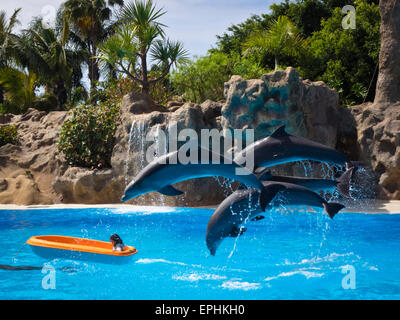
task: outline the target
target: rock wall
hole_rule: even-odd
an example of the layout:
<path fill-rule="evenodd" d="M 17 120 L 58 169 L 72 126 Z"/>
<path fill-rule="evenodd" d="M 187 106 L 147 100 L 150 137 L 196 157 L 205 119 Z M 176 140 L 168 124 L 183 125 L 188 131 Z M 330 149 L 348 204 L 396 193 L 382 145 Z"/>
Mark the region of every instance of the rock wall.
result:
<path fill-rule="evenodd" d="M 168 107 L 155 105 L 148 96 L 136 93 L 124 97 L 120 110 L 120 118 L 116 133 L 116 141 L 111 160 L 112 169 L 92 170 L 67 166 L 57 150 L 56 140 L 61 126 L 69 114 L 65 112 L 53 112 L 46 115 L 38 111 L 32 110 L 21 116 L 3 116 L 3 122 L 18 125 L 21 143 L 17 146 L 6 145 L 0 149 L 0 160 L 2 164 L 2 174 L 0 182 L 0 202 L 5 203 L 33 204 L 46 203 L 119 203 L 126 185 L 147 163 L 145 154 L 152 142 L 145 142 L 146 133 L 150 131 L 166 132 L 170 123 L 176 122 L 178 131 L 187 128 L 193 129 L 199 134 L 201 129 L 239 129 L 254 128 L 257 140 L 267 136 L 281 124 L 286 124 L 289 132 L 332 146 L 336 145 L 336 138 L 338 114 L 338 94 L 321 82 L 313 82 L 302 80 L 293 68 L 264 75 L 261 79 L 247 80 L 235 76 L 225 84 L 226 102 L 215 102 L 208 100 L 201 104 L 185 103 L 169 103 Z M 233 190 L 213 178 L 203 178 L 180 183 L 176 187 L 186 193 L 181 197 L 164 197 L 155 192 L 132 200 L 131 203 L 151 205 L 188 206 L 200 206 L 217 204 Z M 25 198 L 14 192 L 18 185 L 23 194 L 30 195 Z M 287 174 L 293 173 L 293 167 L 282 170 Z M 32 176 L 24 172 L 30 171 Z"/>
<path fill-rule="evenodd" d="M 261 79 L 245 80 L 238 76 L 233 76 L 229 82 L 225 83 L 225 95 L 227 99 L 222 109 L 222 127 L 227 128 L 238 128 L 242 129 L 251 128 L 255 130 L 255 140 L 263 139 L 284 123 L 288 132 L 295 135 L 306 137 L 312 140 L 331 146 L 336 146 L 336 141 L 339 97 L 337 92 L 329 88 L 322 82 L 312 82 L 308 80 L 302 80 L 296 70 L 290 67 L 285 70 L 277 71 L 264 75 Z"/>
<path fill-rule="evenodd" d="M 379 72 L 374 102 L 351 107 L 341 112 L 346 120 L 346 125 L 342 125 L 339 130 L 339 137 L 340 147 L 348 153 L 352 153 L 354 157 L 359 159 L 372 169 L 375 176 L 376 190 L 377 196 L 382 199 L 400 200 L 400 65 L 398 55 L 400 48 L 400 3 L 395 0 L 388 0 L 379 2 L 381 17 L 381 44 L 379 60 Z"/>
<path fill-rule="evenodd" d="M 56 142 L 58 137 L 58 133 L 63 123 L 68 116 L 67 112 L 51 112 L 47 114 L 30 108 L 25 114 L 16 116 L 10 115 L 3 115 L 0 119 L 0 125 L 16 125 L 18 130 L 19 144 L 15 145 L 8 144 L 0 147 L 0 203 L 7 204 L 34 205 L 32 204 L 49 204 L 61 202 L 62 198 L 55 191 L 52 186 L 55 177 L 63 174 L 68 167 L 63 160 L 62 155 L 58 154 Z"/>

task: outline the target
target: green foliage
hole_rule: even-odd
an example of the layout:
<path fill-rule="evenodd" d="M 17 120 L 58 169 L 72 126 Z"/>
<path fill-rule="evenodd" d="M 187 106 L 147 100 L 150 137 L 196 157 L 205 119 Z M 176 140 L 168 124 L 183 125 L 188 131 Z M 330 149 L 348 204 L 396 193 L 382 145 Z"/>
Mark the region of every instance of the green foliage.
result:
<path fill-rule="evenodd" d="M 260 56 L 260 60 L 266 55 L 270 54 L 274 57 L 275 63 L 275 71 L 278 67 L 280 57 L 284 55 L 289 56 L 296 56 L 300 52 L 304 50 L 306 42 L 303 39 L 299 33 L 297 27 L 285 16 L 279 16 L 278 19 L 272 22 L 268 29 L 260 31 L 254 32 L 248 37 L 244 44 L 246 49 L 245 56 L 249 55 L 255 55 Z"/>
<path fill-rule="evenodd" d="M 5 145 L 9 143 L 12 144 L 17 144 L 18 142 L 18 135 L 17 128 L 16 126 L 2 125 L 4 126 L 0 126 L 0 147 Z"/>
<path fill-rule="evenodd" d="M 200 103 L 208 99 L 217 101 L 224 98 L 224 83 L 229 80 L 232 75 L 239 75 L 246 79 L 257 78 L 268 72 L 263 68 L 253 59 L 249 58 L 242 58 L 238 55 L 230 56 L 220 52 L 215 52 L 203 57 L 199 57 L 194 60 L 180 65 L 171 75 L 171 83 L 177 95 L 183 95 L 184 100 Z"/>
<path fill-rule="evenodd" d="M 358 0 L 286 0 L 278 4 L 271 5 L 269 14 L 265 14 L 253 16 L 243 23 L 231 26 L 222 36 L 218 36 L 217 49 L 213 49 L 212 53 L 220 52 L 233 56 L 239 56 L 239 60 L 245 58 L 257 63 L 262 69 L 269 70 L 278 64 L 284 66 L 292 66 L 298 69 L 302 77 L 314 80 L 322 80 L 340 93 L 341 102 L 346 105 L 361 103 L 366 100 L 371 102 L 374 98 L 377 75 L 376 70 L 380 46 L 380 17 L 378 5 L 378 1 Z M 293 44 L 289 44 L 284 48 L 278 44 L 285 43 L 280 36 L 271 37 L 269 31 L 273 29 L 274 22 L 283 16 L 294 23 L 296 29 L 304 41 L 298 41 L 299 47 Z M 341 10 L 344 5 L 353 5 L 356 9 L 356 30 L 342 28 L 342 21 L 344 15 Z M 279 60 L 275 61 L 274 57 L 278 51 Z"/>
<path fill-rule="evenodd" d="M 379 9 L 377 5 L 369 3 L 365 0 L 355 1 L 356 15 L 356 29 L 342 29 L 342 23 L 343 15 L 340 8 L 335 9 L 331 17 L 321 23 L 322 29 L 314 33 L 310 39 L 310 50 L 313 54 L 309 65 L 306 64 L 304 69 L 307 77 L 311 79 L 319 79 L 324 81 L 339 92 L 343 104 L 351 105 L 363 102 L 365 98 L 373 99 L 375 90 L 376 76 L 373 80 L 374 72 L 378 62 L 380 43 L 380 35 L 379 31 L 380 23 L 380 18 Z M 373 85 L 367 94 L 371 79 L 374 81 Z"/>
<path fill-rule="evenodd" d="M 96 168 L 110 167 L 111 156 L 114 145 L 114 136 L 116 128 L 119 111 L 118 105 L 110 103 L 101 103 L 97 106 L 82 105 L 73 109 L 71 119 L 64 123 L 60 133 L 60 137 L 58 143 L 58 148 L 64 155 L 70 165 L 83 167 Z"/>
<path fill-rule="evenodd" d="M 121 10 L 119 19 L 122 24 L 116 31 L 115 35 L 111 37 L 100 46 L 98 59 L 104 64 L 111 66 L 117 72 L 123 74 L 139 84 L 142 92 L 146 93 L 150 93 L 151 87 L 159 89 L 163 87 L 155 84 L 163 81 L 168 75 L 171 67 L 187 60 L 187 52 L 184 48 L 182 43 L 165 39 L 165 35 L 164 31 L 165 25 L 158 21 L 166 12 L 161 9 L 157 9 L 152 0 L 143 1 L 135 0 L 125 5 Z M 149 72 L 148 67 L 148 61 L 149 55 L 152 59 L 159 72 Z"/>
<path fill-rule="evenodd" d="M 30 71 L 28 74 L 15 68 L 7 67 L 0 70 L 0 85 L 4 90 L 7 94 L 7 100 L 3 102 L 1 109 L 3 109 L 4 113 L 12 113 L 17 114 L 22 113 L 28 109 L 28 108 L 33 107 L 33 104 L 36 99 L 35 93 L 36 83 L 36 75 Z"/>
<path fill-rule="evenodd" d="M 222 53 L 217 53 L 198 58 L 191 62 L 187 62 L 179 66 L 178 70 L 172 73 L 171 78 L 171 82 L 178 93 L 184 96 L 184 99 L 194 102 L 200 103 L 207 99 L 215 100 L 215 101 L 223 99 L 224 82 L 228 81 L 230 77 L 231 62 L 228 56 Z"/>
<path fill-rule="evenodd" d="M 61 5 L 60 12 L 59 27 L 62 31 L 62 38 L 64 42 L 69 42 L 75 47 L 84 52 L 83 56 L 88 69 L 88 77 L 90 80 L 90 86 L 91 90 L 95 90 L 100 77 L 99 60 L 96 58 L 99 44 L 107 40 L 114 32 L 114 28 L 117 23 L 113 21 L 113 13 L 112 8 L 117 8 L 125 3 L 123 0 L 67 0 Z"/>

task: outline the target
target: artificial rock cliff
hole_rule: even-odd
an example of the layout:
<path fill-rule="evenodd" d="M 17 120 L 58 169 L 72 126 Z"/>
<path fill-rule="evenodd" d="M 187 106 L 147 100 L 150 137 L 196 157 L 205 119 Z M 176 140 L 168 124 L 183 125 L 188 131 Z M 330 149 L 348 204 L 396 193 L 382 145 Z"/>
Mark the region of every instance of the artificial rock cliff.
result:
<path fill-rule="evenodd" d="M 190 128 L 199 133 L 201 129 L 242 129 L 251 128 L 255 130 L 256 140 L 265 137 L 282 124 L 286 124 L 288 132 L 308 138 L 335 147 L 338 118 L 338 94 L 321 82 L 313 82 L 301 79 L 293 68 L 264 75 L 261 79 L 247 80 L 235 76 L 225 84 L 225 102 L 206 101 L 201 104 L 172 102 L 167 107 L 155 105 L 146 95 L 135 93 L 124 97 L 120 110 L 120 118 L 116 133 L 116 141 L 111 161 L 112 169 L 94 170 L 67 166 L 62 155 L 58 153 L 56 143 L 59 131 L 63 122 L 68 116 L 68 112 L 52 112 L 47 115 L 32 109 L 22 116 L 4 116 L 0 119 L 2 124 L 17 124 L 20 141 L 18 146 L 7 145 L 0 148 L 0 203 L 32 204 L 65 203 L 84 203 L 88 204 L 109 203 L 119 203 L 125 186 L 147 163 L 145 155 L 149 142 L 144 141 L 147 132 L 161 130 L 166 131 L 169 124 L 175 122 L 178 130 Z M 217 204 L 230 193 L 229 187 L 221 186 L 223 181 L 212 178 L 203 178 L 180 183 L 176 187 L 186 193 L 178 197 L 165 197 L 155 193 L 142 196 L 129 202 L 151 205 L 198 206 Z M 289 174 L 293 173 L 293 167 L 283 169 Z"/>

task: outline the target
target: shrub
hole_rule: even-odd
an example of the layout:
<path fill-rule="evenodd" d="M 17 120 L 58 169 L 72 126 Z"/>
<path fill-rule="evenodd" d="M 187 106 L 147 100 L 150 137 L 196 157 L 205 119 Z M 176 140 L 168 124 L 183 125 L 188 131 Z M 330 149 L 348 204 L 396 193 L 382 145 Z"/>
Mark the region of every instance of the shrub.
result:
<path fill-rule="evenodd" d="M 178 95 L 183 95 L 186 100 L 198 103 L 200 103 L 208 99 L 216 101 L 223 99 L 224 86 L 224 82 L 228 81 L 230 77 L 231 66 L 231 62 L 228 56 L 222 53 L 217 52 L 203 57 L 197 58 L 193 61 L 187 62 L 180 65 L 178 69 L 171 76 L 171 82 Z"/>
<path fill-rule="evenodd" d="M 111 156 L 114 145 L 114 136 L 116 128 L 119 111 L 118 105 L 113 103 L 102 103 L 97 106 L 82 105 L 73 109 L 71 119 L 65 122 L 61 129 L 60 136 L 58 143 L 58 148 L 65 156 L 70 165 L 93 168 L 97 168 L 110 167 Z"/>
<path fill-rule="evenodd" d="M 16 126 L 14 125 L 12 126 L 7 125 L 3 126 L 0 126 L 0 147 L 5 145 L 9 143 L 12 144 L 17 144 L 18 142 L 18 135 Z"/>

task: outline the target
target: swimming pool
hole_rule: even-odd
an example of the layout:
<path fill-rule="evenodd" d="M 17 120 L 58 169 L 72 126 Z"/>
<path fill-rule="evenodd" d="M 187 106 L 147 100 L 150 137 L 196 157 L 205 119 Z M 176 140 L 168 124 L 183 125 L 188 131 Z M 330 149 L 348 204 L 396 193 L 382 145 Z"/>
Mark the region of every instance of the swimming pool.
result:
<path fill-rule="evenodd" d="M 151 207 L 131 207 L 124 209 L 76 209 L 0 210 L 0 242 L 1 246 L 0 265 L 38 267 L 33 270 L 0 270 L 0 299 L 400 299 L 400 215 L 376 214 L 340 213 L 332 221 L 322 212 L 275 211 L 267 213 L 264 220 L 247 223 L 248 230 L 238 239 L 226 239 L 221 245 L 215 257 L 210 256 L 204 240 L 207 223 L 213 211 L 206 209 Z M 55 234 L 90 238 L 107 241 L 111 233 L 118 233 L 127 244 L 135 246 L 139 251 L 127 265 L 112 265 L 60 259 L 47 261 L 34 255 L 28 245 L 23 245 L 28 238 L 34 235 Z M 48 274 L 41 271 L 45 263 L 54 268 L 56 288 L 44 290 L 42 280 Z M 355 284 L 355 289 L 343 289 L 350 282 Z"/>

